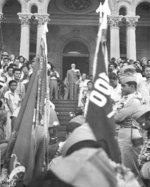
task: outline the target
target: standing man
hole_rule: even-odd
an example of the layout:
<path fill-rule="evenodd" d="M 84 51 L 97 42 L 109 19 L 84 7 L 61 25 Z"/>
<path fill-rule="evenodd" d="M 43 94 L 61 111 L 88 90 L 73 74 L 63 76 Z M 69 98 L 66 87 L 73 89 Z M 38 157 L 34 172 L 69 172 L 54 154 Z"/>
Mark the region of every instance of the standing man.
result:
<path fill-rule="evenodd" d="M 50 81 L 50 99 L 58 99 L 58 85 L 59 73 L 56 71 L 54 66 L 51 66 L 50 73 L 49 71 Z"/>
<path fill-rule="evenodd" d="M 143 99 L 144 99 L 146 104 L 150 105 L 150 66 L 144 66 L 144 74 L 146 78 L 146 79 L 140 82 L 139 86 L 138 90 L 139 88 L 139 91 L 142 95 Z"/>
<path fill-rule="evenodd" d="M 7 68 L 7 71 L 5 75 L 6 75 L 7 81 L 7 85 L 9 82 L 9 81 L 13 80 L 13 66 L 9 65 Z"/>
<path fill-rule="evenodd" d="M 111 98 L 113 102 L 113 104 L 114 104 L 120 101 L 122 95 L 121 90 L 121 86 L 118 81 L 118 77 L 114 72 L 110 72 L 112 73 L 109 73 L 109 77 L 111 89 Z"/>
<path fill-rule="evenodd" d="M 23 83 L 21 81 L 21 69 L 17 68 L 16 67 L 13 71 L 14 76 L 14 80 L 17 82 L 17 86 L 16 91 L 18 94 L 21 100 L 22 101 L 25 95 L 25 87 Z"/>
<path fill-rule="evenodd" d="M 140 129 L 139 131 L 140 127 L 139 124 L 135 121 L 137 118 L 138 109 L 143 105 L 143 102 L 141 96 L 137 91 L 137 85 L 136 78 L 133 76 L 122 76 L 121 79 L 122 93 L 123 97 L 121 101 L 120 106 L 114 117 L 115 121 L 120 127 L 118 133 L 118 140 L 120 148 L 121 153 L 122 163 L 127 167 L 131 169 L 131 170 L 139 180 L 141 183 L 141 178 L 139 174 L 137 159 L 140 152 L 140 145 L 135 146 L 132 142 L 133 138 L 134 140 L 138 139 L 137 140 L 141 138 Z"/>
<path fill-rule="evenodd" d="M 76 65 L 75 64 L 71 64 L 71 69 L 67 71 L 66 81 L 65 81 L 67 89 L 68 94 L 65 94 L 65 99 L 67 99 L 69 95 L 69 99 L 72 100 L 76 100 L 78 96 L 78 88 L 77 81 L 79 80 L 80 76 L 80 70 L 78 69 L 76 69 Z"/>

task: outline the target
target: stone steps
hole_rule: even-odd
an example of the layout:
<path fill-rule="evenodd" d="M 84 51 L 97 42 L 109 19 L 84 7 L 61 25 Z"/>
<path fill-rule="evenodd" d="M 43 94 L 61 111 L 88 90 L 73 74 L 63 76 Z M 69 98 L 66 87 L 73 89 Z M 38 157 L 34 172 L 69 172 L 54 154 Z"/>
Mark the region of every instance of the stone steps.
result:
<path fill-rule="evenodd" d="M 74 111 L 77 106 L 78 102 L 77 100 L 53 100 L 52 102 L 54 103 L 56 112 L 57 112 L 58 120 L 59 118 L 60 125 L 57 129 L 57 132 L 56 133 L 59 140 L 60 141 L 64 141 L 66 138 L 66 128 L 69 123 L 69 122 L 71 118 L 69 113 Z"/>

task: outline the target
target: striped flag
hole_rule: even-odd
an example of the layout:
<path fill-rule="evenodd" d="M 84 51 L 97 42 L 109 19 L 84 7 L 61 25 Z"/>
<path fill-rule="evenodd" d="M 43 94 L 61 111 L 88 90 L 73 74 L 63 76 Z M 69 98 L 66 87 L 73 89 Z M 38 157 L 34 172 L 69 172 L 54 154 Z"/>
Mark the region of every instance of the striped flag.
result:
<path fill-rule="evenodd" d="M 107 153 L 111 159 L 117 162 L 120 162 L 120 152 L 117 141 L 115 137 L 115 126 L 113 118 L 110 116 L 112 108 L 110 100 L 110 89 L 109 80 L 107 74 L 107 65 L 108 60 L 107 53 L 106 38 L 107 34 L 107 16 L 108 16 L 110 12 L 108 4 L 108 0 L 104 0 L 106 1 L 102 4 L 104 5 L 100 4 L 100 6 L 97 10 L 98 13 L 100 13 L 100 24 L 97 36 L 97 41 L 96 46 L 93 66 L 94 86 L 90 96 L 88 107 L 86 115 L 86 120 L 90 126 L 94 133 L 98 141 L 100 141 L 105 148 L 105 149 Z"/>
<path fill-rule="evenodd" d="M 43 145 L 44 143 L 42 138 L 44 133 L 40 132 L 40 139 L 35 135 L 39 134 L 39 130 L 41 126 L 38 126 L 42 123 L 41 121 L 41 117 L 43 118 L 44 112 L 43 114 L 44 108 L 44 101 L 46 94 L 46 62 L 45 58 L 46 50 L 43 36 L 41 37 L 40 52 L 39 57 L 36 64 L 28 86 L 27 92 L 24 99 L 18 116 L 15 122 L 15 130 L 10 140 L 8 149 L 6 157 L 9 164 L 9 181 L 13 186 L 17 181 L 22 181 L 26 185 L 29 183 L 35 173 L 40 171 L 43 166 L 45 151 L 43 155 L 44 148 Z M 33 117 L 35 114 L 35 124 L 37 125 L 33 126 Z M 36 157 L 40 157 L 40 161 L 36 162 Z M 41 151 L 38 156 L 36 154 L 40 149 Z M 37 146 L 37 142 L 39 143 Z M 38 146 L 42 145 L 42 147 Z M 44 128 L 43 129 L 44 132 Z"/>
<path fill-rule="evenodd" d="M 34 166 L 34 150 L 31 150 L 31 146 L 32 148 L 34 147 L 30 144 L 33 144 L 32 133 L 33 120 L 35 104 L 36 104 L 36 100 L 38 81 L 38 75 L 39 63 L 37 63 L 34 69 L 34 71 L 30 80 L 26 94 L 24 99 L 18 116 L 16 119 L 15 124 L 15 128 L 10 139 L 6 157 L 8 160 L 5 161 L 9 163 L 9 174 L 10 172 L 9 178 L 9 182 L 11 182 L 11 184 L 15 184 L 16 180 L 20 179 L 19 177 L 20 173 L 24 174 L 20 176 L 24 177 L 25 172 L 26 173 L 30 165 L 30 169 L 33 170 Z M 30 157 L 31 159 L 32 157 L 32 163 L 31 161 Z"/>

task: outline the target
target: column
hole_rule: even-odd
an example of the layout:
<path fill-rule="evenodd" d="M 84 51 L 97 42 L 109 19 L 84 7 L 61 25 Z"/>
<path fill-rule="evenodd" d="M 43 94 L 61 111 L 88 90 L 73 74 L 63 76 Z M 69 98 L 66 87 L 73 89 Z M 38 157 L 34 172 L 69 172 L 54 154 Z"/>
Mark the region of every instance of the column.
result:
<path fill-rule="evenodd" d="M 131 59 L 136 60 L 136 32 L 135 34 L 136 29 L 136 25 L 138 21 L 139 17 L 140 16 L 135 16 L 131 17 L 129 16 L 125 16 L 126 20 L 127 32 L 126 30 L 127 36 L 127 58 Z"/>
<path fill-rule="evenodd" d="M 121 21 L 122 17 L 123 16 L 109 16 L 109 20 L 108 22 L 110 26 L 110 56 L 111 58 L 114 57 L 117 59 L 120 58 L 120 42 L 119 29 L 119 25 Z"/>
<path fill-rule="evenodd" d="M 39 54 L 40 44 L 41 39 L 43 32 L 45 24 L 46 23 L 49 21 L 49 14 L 40 14 L 36 13 L 34 14 L 36 21 L 37 19 L 38 24 L 37 29 L 37 39 L 36 52 L 37 56 Z"/>
<path fill-rule="evenodd" d="M 29 54 L 30 38 L 30 20 L 32 16 L 32 14 L 30 13 L 18 13 L 19 18 L 21 22 L 21 29 L 20 44 L 20 50 L 19 54 L 25 57 L 25 58 L 29 59 Z"/>

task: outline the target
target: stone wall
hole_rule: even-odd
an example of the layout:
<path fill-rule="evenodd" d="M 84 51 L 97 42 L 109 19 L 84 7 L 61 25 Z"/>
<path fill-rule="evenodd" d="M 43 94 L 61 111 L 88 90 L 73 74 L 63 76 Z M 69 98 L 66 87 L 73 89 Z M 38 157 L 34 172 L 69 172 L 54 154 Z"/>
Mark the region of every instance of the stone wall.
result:
<path fill-rule="evenodd" d="M 4 49 L 2 50 L 10 52 L 8 53 L 10 54 L 14 54 L 18 56 L 19 55 L 20 39 L 20 25 L 16 23 L 12 23 L 11 25 L 11 23 L 7 24 L 8 23 L 3 23 L 2 26 L 3 39 L 4 45 Z"/>
<path fill-rule="evenodd" d="M 87 1 L 92 3 L 91 6 L 87 7 L 86 6 L 81 8 L 77 6 L 77 10 L 75 10 L 76 6 L 73 6 L 73 10 L 70 10 L 61 3 L 64 1 L 56 0 L 36 0 L 11 0 L 6 1 L 4 0 L 0 0 L 0 14 L 3 13 L 8 14 L 2 25 L 3 28 L 4 48 L 6 50 L 10 53 L 14 53 L 19 56 L 21 50 L 20 47 L 22 44 L 22 50 L 25 43 L 20 41 L 24 36 L 21 37 L 21 25 L 19 25 L 19 19 L 16 11 L 19 11 L 25 14 L 31 13 L 31 9 L 33 5 L 37 7 L 37 14 L 43 15 L 48 13 L 50 18 L 49 25 L 49 33 L 47 34 L 48 50 L 48 59 L 54 63 L 61 75 L 62 67 L 63 51 L 64 47 L 69 41 L 74 40 L 79 40 L 87 46 L 89 51 L 89 55 L 90 73 L 92 72 L 92 64 L 93 60 L 96 41 L 97 30 L 98 24 L 98 16 L 95 12 L 95 10 L 98 5 L 99 0 L 95 0 Z M 148 18 L 147 20 L 141 21 L 137 24 L 135 50 L 135 54 L 137 46 L 137 58 L 144 56 L 149 57 L 149 51 L 150 49 L 149 38 L 150 40 L 149 31 L 150 22 Z M 127 17 L 132 17 L 136 16 L 136 9 L 139 4 L 143 2 L 143 0 L 112 0 L 110 1 L 112 17 L 116 18 L 119 14 L 120 8 L 124 7 L 127 13 Z M 32 46 L 39 44 L 38 38 L 36 38 L 36 31 L 31 29 L 30 36 L 30 41 L 33 45 Z M 6 2 L 10 2 L 14 1 L 17 6 L 15 10 L 13 4 L 12 5 L 11 10 L 7 10 Z M 113 40 L 109 41 L 108 37 L 108 52 L 113 51 L 111 47 L 114 45 L 111 45 Z M 127 40 L 126 42 L 128 47 L 134 48 L 130 44 L 130 38 L 126 36 Z M 127 51 L 127 57 L 132 57 L 133 53 L 129 54 Z M 31 51 L 27 51 L 26 52 L 26 56 L 30 52 L 31 56 Z M 119 42 L 119 36 L 117 35 L 118 40 L 114 43 Z M 150 0 L 145 0 L 144 2 L 150 2 Z M 118 58 L 120 54 L 118 49 Z M 132 30 L 132 34 L 130 37 L 134 34 Z M 129 30 L 127 36 L 129 36 Z M 35 50 L 35 54 L 37 49 L 38 47 Z M 32 56 L 34 52 L 32 51 Z M 111 46 L 109 49 L 109 45 Z M 72 5 L 69 6 L 72 7 Z"/>
<path fill-rule="evenodd" d="M 65 45 L 69 42 L 73 40 L 78 40 L 84 43 L 87 47 L 89 51 L 89 54 L 90 74 L 92 70 L 92 63 L 94 54 L 95 46 L 95 42 L 97 31 L 97 27 L 91 26 L 72 26 L 60 25 L 62 26 L 56 25 L 49 25 L 49 31 L 47 35 L 48 47 L 48 58 L 56 67 L 60 73 L 61 75 L 62 73 L 62 68 L 63 52 Z"/>

